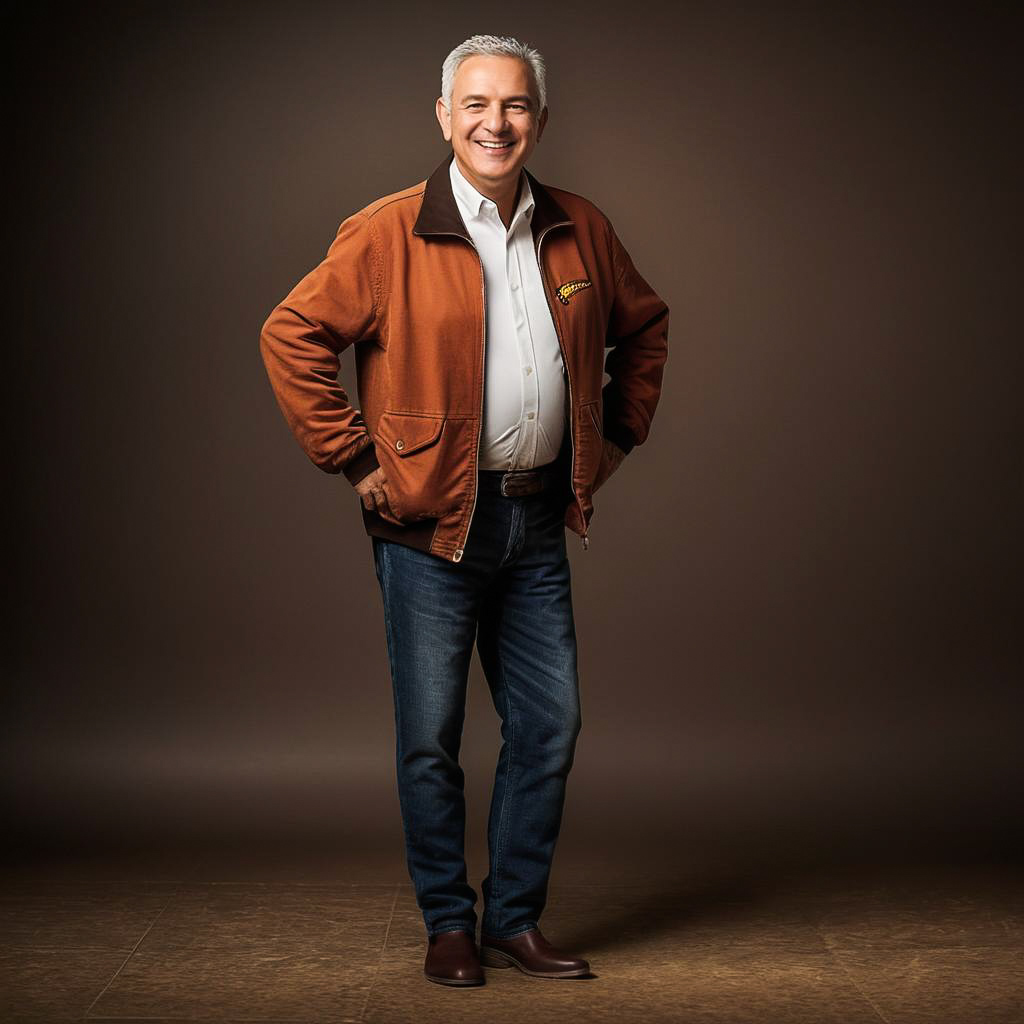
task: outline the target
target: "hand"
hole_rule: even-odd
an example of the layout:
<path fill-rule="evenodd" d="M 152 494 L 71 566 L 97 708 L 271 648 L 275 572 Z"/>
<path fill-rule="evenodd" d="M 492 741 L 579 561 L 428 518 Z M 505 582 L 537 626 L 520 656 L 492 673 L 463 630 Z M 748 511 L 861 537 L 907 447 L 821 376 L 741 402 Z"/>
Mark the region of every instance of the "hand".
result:
<path fill-rule="evenodd" d="M 626 457 L 626 453 L 613 442 L 604 437 L 603 441 L 604 451 L 604 457 L 592 490 L 594 492 L 603 485 Z"/>
<path fill-rule="evenodd" d="M 395 520 L 399 518 L 388 496 L 386 479 L 382 468 L 378 467 L 354 485 L 355 489 L 359 495 L 365 508 Z"/>

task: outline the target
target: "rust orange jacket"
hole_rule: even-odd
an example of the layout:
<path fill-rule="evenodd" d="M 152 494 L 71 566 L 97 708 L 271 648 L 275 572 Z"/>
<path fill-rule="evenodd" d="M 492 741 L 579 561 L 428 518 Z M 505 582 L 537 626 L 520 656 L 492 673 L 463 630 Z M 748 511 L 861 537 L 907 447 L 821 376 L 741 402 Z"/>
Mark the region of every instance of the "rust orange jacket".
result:
<path fill-rule="evenodd" d="M 326 255 L 271 312 L 261 331 L 260 350 L 273 391 L 290 429 L 312 462 L 327 473 L 343 473 L 353 485 L 380 465 L 388 483 L 395 515 L 362 509 L 366 531 L 454 561 L 460 561 L 476 506 L 477 458 L 482 421 L 486 321 L 483 267 L 453 196 L 448 169 L 451 152 L 424 182 L 378 199 L 343 221 Z M 567 374 L 572 496 L 566 507 L 565 525 L 585 539 L 593 512 L 593 485 L 605 459 L 603 436 L 627 452 L 647 439 L 659 397 L 667 353 L 668 307 L 639 274 L 607 218 L 592 202 L 571 192 L 543 186 L 526 171 L 536 204 L 530 227 Z M 340 352 L 354 344 L 360 409 L 354 407 L 338 378 Z"/>

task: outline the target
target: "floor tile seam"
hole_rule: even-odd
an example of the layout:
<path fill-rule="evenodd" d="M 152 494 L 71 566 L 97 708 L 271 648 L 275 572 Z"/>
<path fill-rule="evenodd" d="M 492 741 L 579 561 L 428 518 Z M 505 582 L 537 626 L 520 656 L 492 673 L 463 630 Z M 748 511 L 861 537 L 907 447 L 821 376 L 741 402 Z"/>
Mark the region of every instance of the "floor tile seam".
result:
<path fill-rule="evenodd" d="M 5 943 L 5 949 L 14 952 L 67 952 L 84 951 L 96 953 L 104 953 L 132 955 L 138 951 L 138 943 L 134 943 L 130 951 L 123 947 L 71 944 L 25 944 Z M 171 943 L 164 945 L 151 944 L 152 951 L 164 953 L 183 952 L 194 952 L 207 954 L 226 951 L 223 943 L 206 945 L 186 945 Z M 254 945 L 247 948 L 234 945 L 227 952 L 243 956 L 262 954 L 266 952 L 267 945 L 258 946 Z M 304 949 L 290 951 L 289 955 L 304 953 L 315 954 L 325 954 L 324 944 L 317 943 L 315 948 L 311 945 Z M 335 951 L 326 950 L 326 955 L 345 955 L 349 949 L 340 947 Z M 272 939 L 267 941 L 278 949 L 283 948 L 280 940 Z"/>
<path fill-rule="evenodd" d="M 392 901 L 391 912 L 385 930 L 381 946 L 373 972 L 370 979 L 357 1021 L 364 1021 L 375 985 L 378 978 L 385 953 L 388 947 L 388 942 L 400 892 L 400 886 L 395 884 Z"/>
<path fill-rule="evenodd" d="M 130 892 L 116 894 L 121 898 L 150 896 L 156 899 L 172 895 L 186 894 L 231 887 L 241 891 L 261 892 L 266 891 L 291 891 L 300 892 L 333 891 L 378 890 L 381 894 L 392 891 L 393 883 L 249 883 L 221 882 L 188 882 L 180 884 L 169 884 L 161 890 Z M 39 891 L 39 886 L 26 886 L 23 891 L 6 890 L 0 892 L 0 905 L 32 899 L 43 901 L 65 901 L 69 899 L 88 901 L 93 898 L 98 900 L 111 894 L 109 890 L 105 892 L 96 892 L 94 898 L 88 891 L 107 887 L 106 882 L 98 886 L 90 883 L 77 886 L 68 885 L 63 887 L 64 891 Z M 115 882 L 109 888 L 114 889 Z"/>
<path fill-rule="evenodd" d="M 33 895 L 39 898 L 61 899 L 67 896 L 67 892 L 58 893 L 52 890 L 63 889 L 87 890 L 92 889 L 124 888 L 128 887 L 151 891 L 153 895 L 162 895 L 162 892 L 154 891 L 155 887 L 161 887 L 164 891 L 178 888 L 189 883 L 183 882 L 128 882 L 106 881 L 84 882 L 41 881 L 37 882 L 12 883 L 0 888 L 0 901 L 11 899 L 22 898 L 26 895 Z"/>
<path fill-rule="evenodd" d="M 81 878 L 77 879 L 57 878 L 48 878 L 40 877 L 19 879 L 12 877 L 3 885 L 7 887 L 24 886 L 62 886 L 66 887 L 79 886 L 154 886 L 175 887 L 189 883 L 189 879 L 185 878 L 176 879 L 172 878 L 136 878 L 132 879 L 124 878 Z"/>
<path fill-rule="evenodd" d="M 60 893 L 44 896 L 37 893 L 25 893 L 25 895 L 0 897 L 0 910 L 12 905 L 24 905 L 31 902 L 38 906 L 47 906 L 51 904 L 66 906 L 70 903 L 79 905 L 110 906 L 112 899 L 116 899 L 119 906 L 135 906 L 147 899 L 157 906 L 172 893 L 125 893 L 121 895 L 114 893 L 97 893 L 93 896 L 77 896 L 73 893 Z"/>
<path fill-rule="evenodd" d="M 83 1019 L 89 1019 L 92 1009 L 109 989 L 152 930 L 160 918 L 173 901 L 178 890 L 170 894 L 163 906 L 150 923 L 142 935 L 124 958 L 121 964 L 93 1000 L 83 1015 Z"/>
<path fill-rule="evenodd" d="M 835 950 L 829 946 L 826 939 L 822 936 L 823 943 L 826 947 L 831 961 L 847 979 L 849 983 L 880 1021 L 884 1024 L 893 1024 L 889 1019 L 857 982 L 846 966 L 836 954 Z"/>
<path fill-rule="evenodd" d="M 83 951 L 116 953 L 125 954 L 130 951 L 125 944 L 115 946 L 109 945 L 70 943 L 41 943 L 4 941 L 4 951 L 11 952 L 25 951 L 48 952 L 62 952 Z M 135 945 L 134 941 L 132 946 L 133 950 Z"/>
<path fill-rule="evenodd" d="M 181 884 L 181 889 L 198 889 L 215 887 L 260 888 L 331 889 L 355 889 L 359 888 L 389 891 L 393 889 L 395 883 L 358 882 L 312 882 L 290 881 L 261 881 L 255 880 L 241 881 L 217 880 L 205 881 L 193 881 Z"/>
<path fill-rule="evenodd" d="M 153 1024 L 312 1024 L 308 1015 L 299 1018 L 283 1016 L 263 1017 L 232 1017 L 228 1018 L 216 1017 L 171 1017 L 161 1016 L 151 1017 L 135 1015 L 130 1017 L 116 1016 L 98 1016 L 75 1018 L 67 1018 L 68 1021 L 74 1021 L 78 1024 L 93 1024 L 105 1022 L 109 1024 L 135 1024 L 140 1021 L 149 1021 Z M 353 1016 L 333 1017 L 328 1018 L 332 1024 L 359 1024 L 359 1018 Z M 44 1018 L 30 1017 L 15 1017 L 14 1021 L 36 1024 L 42 1024 Z"/>
<path fill-rule="evenodd" d="M 866 948 L 862 945 L 856 946 L 830 946 L 828 951 L 834 955 L 846 953 L 854 954 L 869 952 L 877 952 L 891 955 L 903 952 L 923 954 L 978 952 L 1024 952 L 1024 944 L 992 943 L 962 943 L 958 944 L 942 943 L 926 943 L 910 940 L 897 940 L 878 944 L 871 948 Z"/>

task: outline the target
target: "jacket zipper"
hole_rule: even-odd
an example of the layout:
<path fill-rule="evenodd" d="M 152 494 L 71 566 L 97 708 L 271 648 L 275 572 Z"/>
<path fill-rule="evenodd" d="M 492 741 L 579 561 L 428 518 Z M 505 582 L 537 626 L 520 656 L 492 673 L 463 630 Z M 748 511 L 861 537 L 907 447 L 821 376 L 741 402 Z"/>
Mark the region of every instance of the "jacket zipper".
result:
<path fill-rule="evenodd" d="M 584 517 L 582 503 L 575 491 L 575 445 L 573 435 L 574 408 L 572 398 L 571 375 L 569 371 L 569 363 L 558 326 L 557 316 L 551 303 L 547 277 L 541 258 L 541 245 L 548 231 L 561 224 L 553 224 L 545 228 L 537 241 L 536 253 L 546 299 L 565 367 L 569 391 L 570 412 L 568 426 L 570 433 L 571 461 L 571 478 L 570 482 L 584 528 L 582 543 L 585 551 L 589 546 L 588 532 L 589 528 Z M 486 295 L 483 262 L 475 243 L 462 234 L 454 232 L 435 232 L 439 234 L 449 234 L 469 242 L 477 254 L 481 279 L 482 313 L 482 340 L 481 371 L 486 373 Z M 461 560 L 471 527 L 478 497 L 478 476 L 474 473 L 473 486 L 473 501 L 463 541 L 453 554 L 453 561 L 457 562 Z M 479 459 L 479 446 L 482 433 L 484 408 L 484 380 L 480 382 L 480 410 L 475 438 L 476 458 Z"/>
<path fill-rule="evenodd" d="M 467 240 L 477 254 L 480 271 L 482 308 L 481 327 L 482 334 L 481 357 L 480 408 L 475 439 L 474 459 L 479 460 L 479 449 L 483 425 L 485 376 L 486 372 L 486 295 L 483 262 L 478 249 L 473 241 L 460 234 L 451 232 L 454 236 Z M 461 560 L 467 543 L 478 498 L 479 482 L 478 472 L 473 473 L 473 500 L 464 538 L 460 545 L 453 554 L 453 561 L 457 562 Z M 478 460 L 476 466 L 477 470 L 479 466 Z"/>
<path fill-rule="evenodd" d="M 570 432 L 571 460 L 571 474 L 570 485 L 580 513 L 581 522 L 584 528 L 582 539 L 583 550 L 587 550 L 589 545 L 588 533 L 589 527 L 584 516 L 582 504 L 575 490 L 575 446 L 573 434 L 573 425 L 575 418 L 575 409 L 572 397 L 571 376 L 569 369 L 569 362 L 559 329 L 557 315 L 551 304 L 547 275 L 541 259 L 541 247 L 546 234 L 558 224 L 553 224 L 544 229 L 537 241 L 537 258 L 546 298 L 565 368 L 569 392 L 569 420 L 567 425 Z"/>

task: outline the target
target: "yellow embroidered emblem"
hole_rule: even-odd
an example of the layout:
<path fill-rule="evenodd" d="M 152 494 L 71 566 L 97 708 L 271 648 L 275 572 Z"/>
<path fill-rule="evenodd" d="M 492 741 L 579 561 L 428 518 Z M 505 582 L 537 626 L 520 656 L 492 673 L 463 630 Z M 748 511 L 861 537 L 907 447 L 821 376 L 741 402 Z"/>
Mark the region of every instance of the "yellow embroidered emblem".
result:
<path fill-rule="evenodd" d="M 571 296 L 581 289 L 587 288 L 592 286 L 592 281 L 584 279 L 578 279 L 567 282 L 559 287 L 556 294 L 558 298 L 563 304 L 568 305 Z"/>

